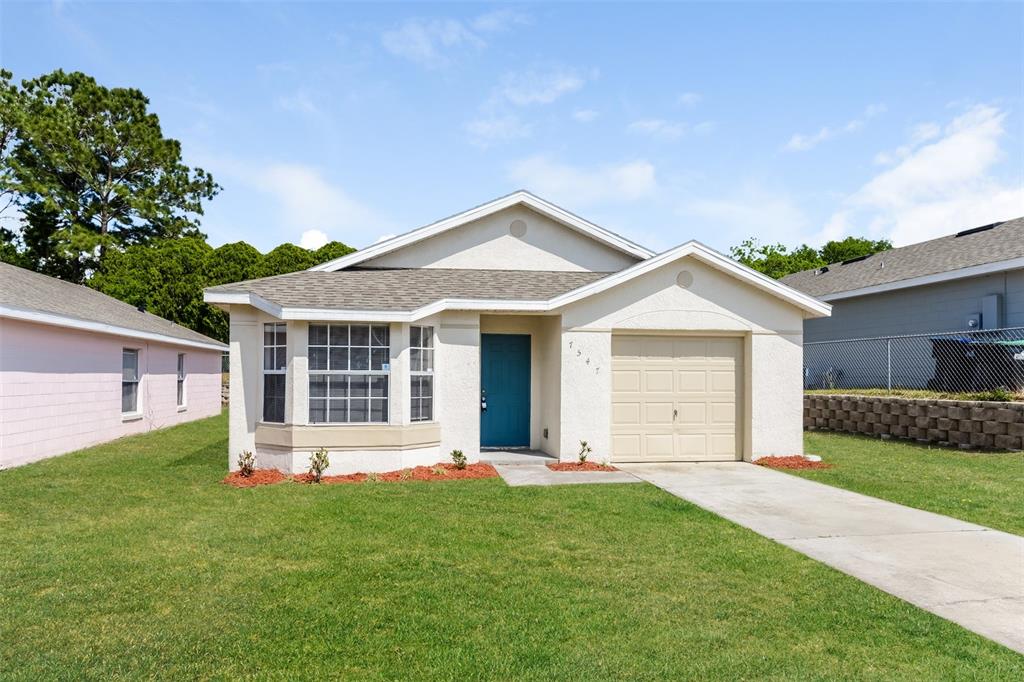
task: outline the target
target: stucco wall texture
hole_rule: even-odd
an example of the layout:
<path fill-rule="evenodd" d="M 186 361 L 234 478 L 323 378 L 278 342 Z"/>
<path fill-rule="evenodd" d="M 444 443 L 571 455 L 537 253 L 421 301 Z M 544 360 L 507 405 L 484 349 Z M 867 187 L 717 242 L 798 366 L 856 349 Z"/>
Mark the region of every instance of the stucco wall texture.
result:
<path fill-rule="evenodd" d="M 221 410 L 221 352 L 114 336 L 9 319 L 0 319 L 0 467 L 16 466 L 118 438 L 213 415 Z M 125 421 L 121 413 L 121 381 L 123 348 L 139 349 L 140 380 L 139 399 L 140 417 Z M 177 408 L 177 353 L 186 353 L 186 406 L 182 409 Z"/>

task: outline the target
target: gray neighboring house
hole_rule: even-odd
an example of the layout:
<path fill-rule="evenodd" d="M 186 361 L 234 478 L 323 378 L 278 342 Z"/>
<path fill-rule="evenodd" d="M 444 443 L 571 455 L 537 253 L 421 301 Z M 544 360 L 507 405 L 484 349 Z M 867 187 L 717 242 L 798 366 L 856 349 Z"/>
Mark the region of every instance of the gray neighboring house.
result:
<path fill-rule="evenodd" d="M 1019 362 L 1000 359 L 984 362 L 985 354 L 1001 358 L 1010 350 L 995 347 L 990 341 L 1009 342 L 1024 339 L 1024 329 L 986 335 L 986 330 L 1024 327 L 1024 217 L 967 229 L 954 234 L 787 276 L 781 282 L 832 305 L 832 316 L 804 320 L 805 388 L 930 388 L 940 390 L 982 390 L 996 386 L 1024 386 L 1024 371 Z M 968 337 L 954 332 L 981 331 Z M 888 341 L 877 337 L 905 337 Z M 937 338 L 939 332 L 954 333 Z"/>
<path fill-rule="evenodd" d="M 1024 326 L 1024 221 L 1023 217 L 995 224 L 964 230 L 955 234 L 878 253 L 867 257 L 792 274 L 780 280 L 785 284 L 833 305 L 831 316 L 805 320 L 804 342 L 896 335 Z"/>

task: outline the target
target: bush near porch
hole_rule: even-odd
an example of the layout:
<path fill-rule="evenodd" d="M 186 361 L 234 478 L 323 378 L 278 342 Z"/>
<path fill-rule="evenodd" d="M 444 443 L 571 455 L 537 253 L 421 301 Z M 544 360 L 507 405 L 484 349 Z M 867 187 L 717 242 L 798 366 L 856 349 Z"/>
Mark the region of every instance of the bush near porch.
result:
<path fill-rule="evenodd" d="M 871 679 L 1021 679 L 1024 675 L 1023 657 L 647 485 L 510 488 L 496 480 L 349 486 L 282 485 L 240 490 L 221 485 L 226 465 L 226 421 L 224 416 L 123 440 L 0 474 L 0 679 L 147 677 L 430 679 L 610 679 L 862 678 Z"/>

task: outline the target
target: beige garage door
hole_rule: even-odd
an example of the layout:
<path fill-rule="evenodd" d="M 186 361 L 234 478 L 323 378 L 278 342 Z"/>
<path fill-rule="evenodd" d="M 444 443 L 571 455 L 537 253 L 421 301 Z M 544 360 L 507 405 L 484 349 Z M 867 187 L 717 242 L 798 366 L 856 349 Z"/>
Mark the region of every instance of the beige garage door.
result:
<path fill-rule="evenodd" d="M 612 460 L 622 462 L 633 461 L 712 461 L 742 459 L 742 339 L 732 337 L 643 336 L 614 335 L 612 345 Z"/>

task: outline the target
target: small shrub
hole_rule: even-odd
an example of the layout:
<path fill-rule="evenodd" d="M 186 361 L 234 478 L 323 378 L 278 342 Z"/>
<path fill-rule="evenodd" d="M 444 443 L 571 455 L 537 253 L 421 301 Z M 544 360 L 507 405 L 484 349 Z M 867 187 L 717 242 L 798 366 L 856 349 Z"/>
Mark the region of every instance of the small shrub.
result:
<path fill-rule="evenodd" d="M 1016 396 L 1010 390 L 1005 387 L 998 387 L 979 393 L 977 399 L 982 401 L 1005 402 L 1010 402 L 1016 400 Z"/>
<path fill-rule="evenodd" d="M 370 472 L 366 474 L 366 480 L 365 478 L 366 483 L 376 483 L 380 481 L 380 475 L 376 472 Z"/>
<path fill-rule="evenodd" d="M 442 476 L 447 475 L 447 469 L 442 466 L 439 465 L 432 467 L 430 471 L 435 475 Z"/>
<path fill-rule="evenodd" d="M 401 470 L 400 475 L 400 480 L 408 480 L 412 478 L 412 470 L 408 468 Z"/>
<path fill-rule="evenodd" d="M 467 458 L 461 450 L 453 450 L 450 455 L 455 468 L 461 470 L 466 468 L 467 464 Z"/>
<path fill-rule="evenodd" d="M 252 452 L 248 451 L 243 451 L 239 456 L 237 462 L 240 475 L 245 478 L 248 478 L 252 476 L 255 469 L 256 461 Z"/>
<path fill-rule="evenodd" d="M 592 452 L 592 448 L 589 446 L 587 441 L 581 440 L 580 443 L 580 447 L 578 455 L 578 461 L 582 464 L 586 462 L 588 455 Z"/>
<path fill-rule="evenodd" d="M 320 483 L 322 478 L 323 472 L 328 468 L 329 464 L 328 453 L 326 448 L 320 447 L 310 458 L 309 474 L 313 477 L 313 482 Z"/>

